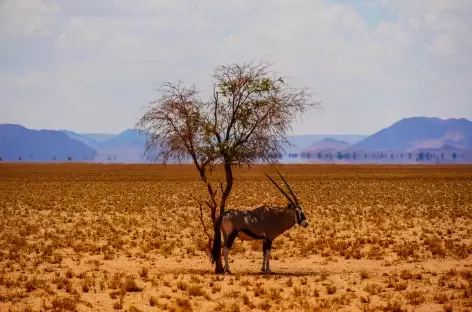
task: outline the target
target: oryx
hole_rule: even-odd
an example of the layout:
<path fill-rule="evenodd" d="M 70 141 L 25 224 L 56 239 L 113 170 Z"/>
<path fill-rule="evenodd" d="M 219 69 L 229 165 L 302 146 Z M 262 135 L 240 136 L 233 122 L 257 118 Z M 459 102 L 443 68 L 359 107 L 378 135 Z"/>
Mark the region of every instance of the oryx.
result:
<path fill-rule="evenodd" d="M 225 266 L 225 272 L 231 273 L 228 261 L 228 253 L 233 244 L 236 237 L 242 240 L 263 240 L 263 252 L 262 271 L 267 273 L 271 272 L 269 265 L 270 252 L 273 240 L 297 223 L 304 227 L 308 227 L 308 222 L 305 216 L 303 208 L 288 183 L 281 174 L 277 171 L 292 196 L 291 198 L 272 178 L 265 174 L 287 199 L 289 202 L 286 207 L 281 207 L 264 205 L 251 210 L 228 210 L 218 217 L 214 224 L 215 236 L 212 249 L 211 260 L 213 264 L 220 256 L 221 250 L 221 230 L 224 238 L 223 247 Z"/>

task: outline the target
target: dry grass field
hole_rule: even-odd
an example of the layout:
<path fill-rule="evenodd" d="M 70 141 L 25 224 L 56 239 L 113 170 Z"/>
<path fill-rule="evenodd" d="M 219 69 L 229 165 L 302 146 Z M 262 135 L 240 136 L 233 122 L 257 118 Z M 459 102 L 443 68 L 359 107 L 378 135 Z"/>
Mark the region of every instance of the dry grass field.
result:
<path fill-rule="evenodd" d="M 208 256 L 194 195 L 204 199 L 206 193 L 192 166 L 58 164 L 0 164 L 0 311 L 332 311 L 472 311 L 472 166 L 423 166 L 289 165 L 280 167 L 305 207 L 310 226 L 306 229 L 294 227 L 275 240 L 271 257 L 272 275 L 261 275 L 262 243 L 237 241 L 229 254 L 233 275 L 215 275 Z M 236 169 L 235 187 L 227 207 L 243 209 L 263 204 L 286 204 L 284 199 L 261 172 L 276 172 L 271 166 Z"/>

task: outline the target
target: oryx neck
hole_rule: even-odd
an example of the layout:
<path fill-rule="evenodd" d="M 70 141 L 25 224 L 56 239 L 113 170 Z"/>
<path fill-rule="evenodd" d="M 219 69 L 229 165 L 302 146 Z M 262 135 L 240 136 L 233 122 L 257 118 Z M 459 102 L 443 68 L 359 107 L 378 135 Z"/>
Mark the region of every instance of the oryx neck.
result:
<path fill-rule="evenodd" d="M 284 218 L 284 231 L 295 225 L 297 223 L 297 219 L 296 212 L 294 209 L 285 209 Z"/>

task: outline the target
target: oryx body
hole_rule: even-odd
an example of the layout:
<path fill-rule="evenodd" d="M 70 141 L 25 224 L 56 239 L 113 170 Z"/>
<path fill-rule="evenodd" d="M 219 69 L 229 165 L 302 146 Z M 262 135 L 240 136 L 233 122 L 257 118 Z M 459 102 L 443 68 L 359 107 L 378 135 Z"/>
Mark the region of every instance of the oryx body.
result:
<path fill-rule="evenodd" d="M 283 177 L 279 174 L 284 181 L 293 197 L 291 199 L 269 176 L 269 178 L 289 201 L 289 204 L 285 207 L 280 207 L 264 205 L 251 210 L 229 210 L 219 216 L 215 223 L 215 239 L 212 251 L 212 261 L 220 257 L 221 243 L 221 235 L 220 231 L 223 232 L 223 249 L 225 265 L 225 271 L 230 273 L 228 258 L 229 251 L 237 237 L 242 240 L 263 240 L 263 251 L 262 272 L 270 272 L 269 262 L 272 243 L 274 239 L 296 224 L 306 227 L 308 223 L 304 214 L 303 208 L 298 201 L 290 187 Z"/>

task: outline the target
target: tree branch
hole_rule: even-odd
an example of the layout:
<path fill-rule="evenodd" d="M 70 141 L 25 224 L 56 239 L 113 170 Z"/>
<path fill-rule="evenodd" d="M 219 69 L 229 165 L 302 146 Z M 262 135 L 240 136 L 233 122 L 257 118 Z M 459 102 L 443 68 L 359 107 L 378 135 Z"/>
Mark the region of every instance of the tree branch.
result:
<path fill-rule="evenodd" d="M 203 207 L 201 202 L 194 196 L 194 199 L 197 203 L 199 207 L 200 215 L 199 213 L 199 218 L 201 222 L 203 229 L 203 230 L 206 235 L 208 239 L 208 251 L 212 250 L 211 249 L 211 242 L 213 238 L 208 232 L 205 222 L 203 218 Z"/>

